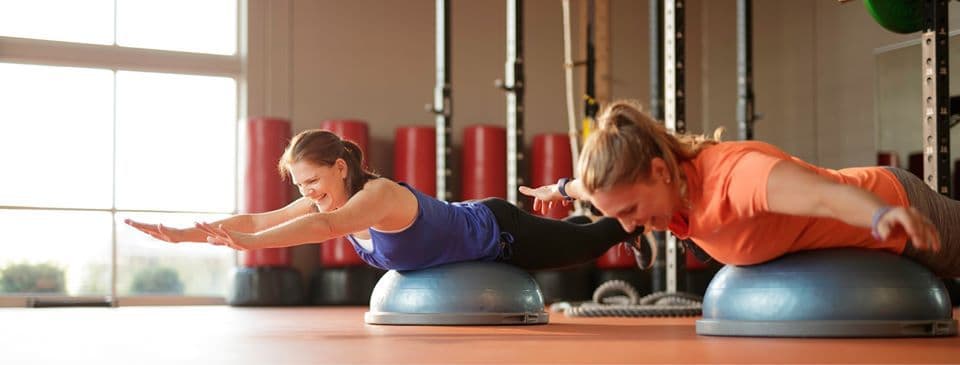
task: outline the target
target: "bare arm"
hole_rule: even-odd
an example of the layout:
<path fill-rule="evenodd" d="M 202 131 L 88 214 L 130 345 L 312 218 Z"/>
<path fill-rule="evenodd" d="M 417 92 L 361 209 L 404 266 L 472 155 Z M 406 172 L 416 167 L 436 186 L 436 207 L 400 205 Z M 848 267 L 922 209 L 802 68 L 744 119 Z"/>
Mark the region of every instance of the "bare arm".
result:
<path fill-rule="evenodd" d="M 238 249 L 255 249 L 293 246 L 311 243 L 316 243 L 366 229 L 377 225 L 403 205 L 392 202 L 390 187 L 383 184 L 368 184 L 365 188 L 350 198 L 344 206 L 332 212 L 317 212 L 307 214 L 253 234 L 238 232 L 211 224 L 202 224 L 197 226 L 213 239 L 212 243 L 225 245 Z"/>
<path fill-rule="evenodd" d="M 222 226 L 227 229 L 245 233 L 254 233 L 277 225 L 295 218 L 316 211 L 313 202 L 306 198 L 302 197 L 282 208 L 268 212 L 249 214 L 237 214 L 218 221 L 210 222 L 212 226 Z M 161 224 L 151 224 L 133 221 L 128 219 L 125 223 L 156 238 L 169 242 L 206 242 L 207 233 L 195 227 L 185 228 L 178 228 L 168 227 Z"/>
<path fill-rule="evenodd" d="M 850 225 L 873 229 L 874 214 L 881 214 L 876 228 L 880 239 L 887 239 L 894 230 L 902 227 L 910 237 L 911 241 L 917 248 L 939 250 L 940 244 L 938 234 L 930 220 L 911 207 L 891 207 L 886 211 L 888 204 L 872 193 L 858 187 L 834 182 L 790 161 L 782 161 L 773 166 L 767 182 L 767 197 L 768 209 L 773 212 L 794 215 L 832 218 L 840 220 Z"/>
<path fill-rule="evenodd" d="M 559 187 L 555 184 L 551 184 L 541 186 L 537 188 L 532 188 L 525 186 L 520 186 L 519 191 L 523 194 L 529 196 L 534 197 L 533 210 L 540 213 L 545 214 L 556 204 L 562 204 L 566 206 L 570 203 L 565 200 L 559 192 Z M 564 189 L 568 196 L 576 200 L 581 200 L 587 197 L 583 183 L 579 180 L 571 180 L 565 185 Z"/>

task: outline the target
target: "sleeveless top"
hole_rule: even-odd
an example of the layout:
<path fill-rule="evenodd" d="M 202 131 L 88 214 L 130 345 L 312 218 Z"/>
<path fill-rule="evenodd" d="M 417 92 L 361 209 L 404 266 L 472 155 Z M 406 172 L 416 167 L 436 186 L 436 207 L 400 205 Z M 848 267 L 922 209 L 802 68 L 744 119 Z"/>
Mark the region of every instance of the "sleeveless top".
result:
<path fill-rule="evenodd" d="M 412 192 L 416 197 L 418 204 L 417 216 L 411 225 L 399 232 L 381 232 L 372 228 L 368 229 L 374 247 L 373 251 L 366 251 L 351 234 L 347 236 L 358 255 L 368 264 L 382 269 L 407 270 L 421 269 L 453 262 L 470 261 L 494 261 L 500 255 L 502 248 L 500 242 L 500 230 L 492 211 L 483 204 L 476 202 L 465 202 L 451 203 L 440 201 L 417 190 L 402 182 L 397 182 Z"/>

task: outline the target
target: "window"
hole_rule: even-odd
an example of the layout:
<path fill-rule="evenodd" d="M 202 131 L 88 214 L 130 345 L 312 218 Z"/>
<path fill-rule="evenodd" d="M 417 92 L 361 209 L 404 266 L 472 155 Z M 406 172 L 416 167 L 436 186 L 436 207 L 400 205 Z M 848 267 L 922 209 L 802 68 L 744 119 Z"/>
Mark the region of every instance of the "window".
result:
<path fill-rule="evenodd" d="M 201 244 L 169 245 L 142 234 L 122 223 L 125 218 L 185 227 L 197 220 L 217 220 L 237 211 L 237 130 L 240 70 L 238 0 L 170 1 L 108 0 L 0 0 L 0 114 L 0 213 L 0 298 L 53 297 L 114 297 L 134 303 L 169 302 L 184 304 L 225 297 L 236 258 L 233 250 Z"/>

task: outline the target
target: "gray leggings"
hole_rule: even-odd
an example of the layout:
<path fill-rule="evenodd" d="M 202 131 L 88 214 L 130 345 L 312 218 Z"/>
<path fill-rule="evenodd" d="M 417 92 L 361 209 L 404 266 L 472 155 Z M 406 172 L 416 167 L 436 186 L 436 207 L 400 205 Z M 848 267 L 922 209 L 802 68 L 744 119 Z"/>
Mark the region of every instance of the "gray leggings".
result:
<path fill-rule="evenodd" d="M 937 228 L 940 238 L 942 247 L 940 252 L 920 251 L 916 249 L 908 242 L 903 255 L 915 260 L 929 268 L 940 277 L 960 277 L 960 202 L 946 197 L 929 188 L 922 180 L 906 170 L 888 167 L 887 169 L 894 174 L 903 186 L 911 205 L 929 218 Z"/>

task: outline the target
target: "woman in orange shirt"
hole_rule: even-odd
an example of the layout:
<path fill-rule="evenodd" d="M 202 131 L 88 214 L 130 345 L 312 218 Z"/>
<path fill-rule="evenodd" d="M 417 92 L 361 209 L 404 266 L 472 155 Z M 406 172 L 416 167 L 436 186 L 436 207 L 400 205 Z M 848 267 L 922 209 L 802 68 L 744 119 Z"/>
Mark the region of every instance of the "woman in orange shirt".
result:
<path fill-rule="evenodd" d="M 941 276 L 960 277 L 960 203 L 942 196 L 925 186 L 922 181 L 904 170 L 884 167 L 870 167 L 833 170 L 811 165 L 769 144 L 756 141 L 720 142 L 699 136 L 673 136 L 660 124 L 629 102 L 617 102 L 605 108 L 598 119 L 599 127 L 588 139 L 578 162 L 577 179 L 554 186 L 544 186 L 528 192 L 536 197 L 534 208 L 542 211 L 565 199 L 589 199 L 603 214 L 617 218 L 627 233 L 640 226 L 655 230 L 669 230 L 680 239 L 690 239 L 718 261 L 729 264 L 746 265 L 764 262 L 794 251 L 840 247 L 856 247 L 883 250 L 907 256 L 920 262 Z"/>

